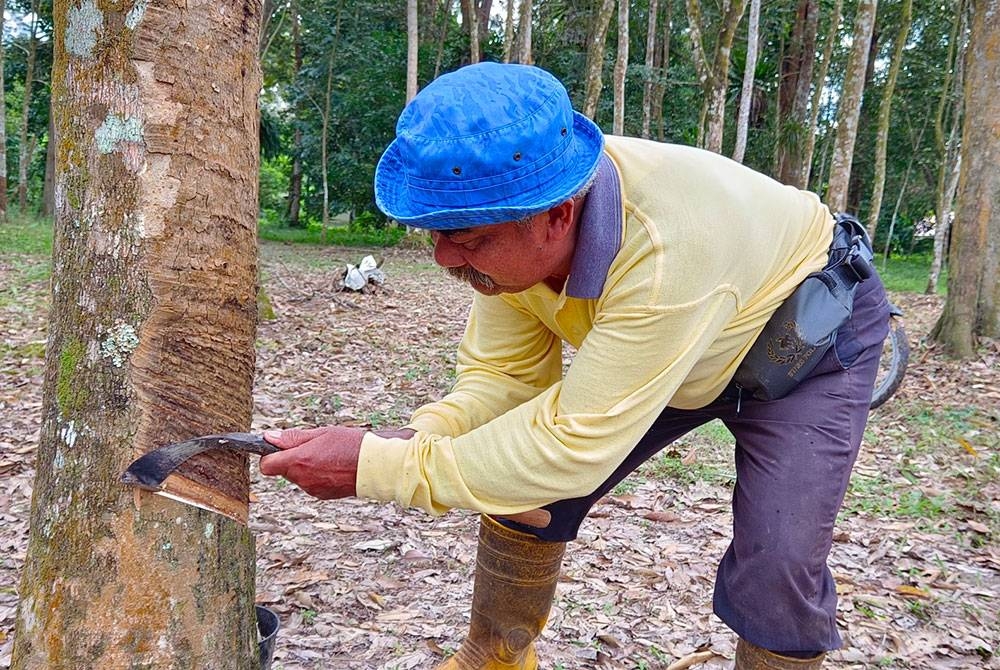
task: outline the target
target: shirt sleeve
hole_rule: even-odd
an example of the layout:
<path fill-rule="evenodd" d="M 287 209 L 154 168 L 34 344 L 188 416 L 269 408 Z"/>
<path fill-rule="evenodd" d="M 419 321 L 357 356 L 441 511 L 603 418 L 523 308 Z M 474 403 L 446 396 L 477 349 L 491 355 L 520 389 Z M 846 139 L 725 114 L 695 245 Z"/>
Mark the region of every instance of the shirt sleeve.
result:
<path fill-rule="evenodd" d="M 683 304 L 657 306 L 641 288 L 634 285 L 606 300 L 564 379 L 467 432 L 450 435 L 420 430 L 409 440 L 385 440 L 369 434 L 363 439 L 358 476 L 358 495 L 397 502 L 439 514 L 454 506 L 492 514 L 510 514 L 530 510 L 555 501 L 589 494 L 607 479 L 648 429 L 696 363 L 736 311 L 736 294 L 720 285 Z M 477 341 L 502 347 L 494 333 L 506 334 L 493 311 L 481 311 L 474 327 L 483 331 Z M 476 383 L 491 383 L 496 380 L 482 371 Z M 521 396 L 506 395 L 505 407 Z M 479 418 L 486 418 L 486 410 L 477 410 Z"/>
<path fill-rule="evenodd" d="M 562 341 L 532 314 L 502 297 L 485 297 L 477 293 L 457 355 L 456 383 L 451 391 L 439 401 L 422 406 L 415 411 L 407 427 L 421 432 L 456 437 L 488 422 L 507 411 L 530 400 L 560 379 L 562 372 Z"/>

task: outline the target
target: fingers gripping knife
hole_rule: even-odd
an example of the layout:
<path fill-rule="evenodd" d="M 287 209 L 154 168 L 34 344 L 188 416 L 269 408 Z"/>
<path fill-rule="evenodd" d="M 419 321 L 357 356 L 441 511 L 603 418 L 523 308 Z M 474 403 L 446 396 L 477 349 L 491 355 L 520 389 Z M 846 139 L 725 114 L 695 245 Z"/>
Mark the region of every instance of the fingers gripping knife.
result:
<path fill-rule="evenodd" d="M 197 437 L 192 439 L 167 445 L 149 452 L 133 462 L 122 475 L 121 481 L 126 484 L 158 493 L 174 499 L 180 499 L 165 490 L 165 481 L 181 464 L 196 455 L 210 451 L 226 449 L 261 455 L 265 455 L 281 451 L 261 437 L 250 433 L 229 433 Z M 192 501 L 180 498 L 183 503 L 194 504 Z"/>

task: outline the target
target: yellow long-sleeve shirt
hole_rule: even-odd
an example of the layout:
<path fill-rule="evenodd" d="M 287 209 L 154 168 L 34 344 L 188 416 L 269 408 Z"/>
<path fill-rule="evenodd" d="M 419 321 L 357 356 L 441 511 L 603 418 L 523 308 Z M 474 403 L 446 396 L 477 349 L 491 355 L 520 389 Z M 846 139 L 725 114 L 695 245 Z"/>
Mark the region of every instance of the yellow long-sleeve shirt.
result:
<path fill-rule="evenodd" d="M 418 409 L 409 425 L 417 431 L 410 440 L 384 439 L 369 433 L 363 440 L 357 480 L 358 495 L 441 513 L 452 507 L 509 515 L 592 492 L 616 469 L 666 406 L 684 409 L 704 406 L 719 396 L 771 314 L 805 277 L 826 264 L 834 219 L 815 194 L 788 187 L 716 154 L 696 149 L 629 138 L 607 137 L 605 152 L 613 162 L 619 206 L 602 213 L 605 232 L 611 230 L 620 241 L 606 258 L 574 257 L 574 272 L 609 264 L 597 297 L 572 297 L 573 274 L 560 294 L 541 283 L 525 292 L 491 297 L 476 295 L 458 355 L 457 382 L 447 397 Z M 561 344 L 564 339 L 579 349 L 564 378 L 562 374 Z"/>

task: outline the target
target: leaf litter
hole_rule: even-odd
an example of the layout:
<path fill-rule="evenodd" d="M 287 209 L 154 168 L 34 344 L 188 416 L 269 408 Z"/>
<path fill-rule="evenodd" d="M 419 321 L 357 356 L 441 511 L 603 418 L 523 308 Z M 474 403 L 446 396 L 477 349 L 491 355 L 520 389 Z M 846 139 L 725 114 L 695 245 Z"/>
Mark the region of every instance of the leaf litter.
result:
<path fill-rule="evenodd" d="M 984 341 L 975 360 L 956 363 L 925 339 L 943 304 L 938 297 L 898 294 L 913 348 L 910 370 L 898 395 L 873 414 L 829 558 L 840 596 L 838 618 L 845 646 L 829 656 L 828 668 L 1000 668 L 1000 437 L 1000 341 Z M 456 511 L 437 518 L 398 506 L 360 500 L 316 501 L 281 479 L 262 477 L 254 470 L 250 524 L 257 541 L 258 602 L 277 611 L 281 619 L 274 670 L 431 668 L 460 645 L 468 626 L 475 558 L 476 514 Z M 264 243 L 261 258 L 262 281 L 277 317 L 260 323 L 253 430 L 338 423 L 379 428 L 403 425 L 416 406 L 443 395 L 453 382 L 454 354 L 473 293 L 436 269 L 427 249 L 368 250 L 303 247 Z M 595 506 L 578 539 L 569 545 L 549 622 L 537 645 L 544 668 L 731 668 L 735 639 L 710 609 L 715 566 L 729 542 L 731 522 L 732 446 L 719 431 L 689 435 L 638 471 Z M 23 268 L 44 259 L 0 257 L 0 552 L 0 669 L 9 667 L 17 600 L 18 572 L 25 559 L 34 455 L 41 413 L 48 284 Z M 368 253 L 378 256 L 387 280 L 360 293 L 341 292 L 344 269 Z"/>

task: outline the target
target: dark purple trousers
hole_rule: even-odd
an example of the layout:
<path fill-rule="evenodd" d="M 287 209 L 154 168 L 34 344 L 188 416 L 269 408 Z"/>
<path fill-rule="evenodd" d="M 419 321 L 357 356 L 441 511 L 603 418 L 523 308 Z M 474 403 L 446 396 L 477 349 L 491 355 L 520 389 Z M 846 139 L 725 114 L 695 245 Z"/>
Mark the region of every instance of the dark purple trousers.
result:
<path fill-rule="evenodd" d="M 551 524 L 543 530 L 507 521 L 513 527 L 549 541 L 572 541 L 593 504 L 636 468 L 680 436 L 713 419 L 721 419 L 735 437 L 736 482 L 733 497 L 733 538 L 718 567 L 714 598 L 714 612 L 743 639 L 767 649 L 792 652 L 820 651 L 838 648 L 842 642 L 836 628 L 836 591 L 826 560 L 832 544 L 833 528 L 862 439 L 883 341 L 888 331 L 888 302 L 880 279 L 875 275 L 857 287 L 852 318 L 838 330 L 836 343 L 807 378 L 786 397 L 768 402 L 723 396 L 707 406 L 696 410 L 666 409 L 611 477 L 590 495 L 545 506 L 552 515 Z"/>

